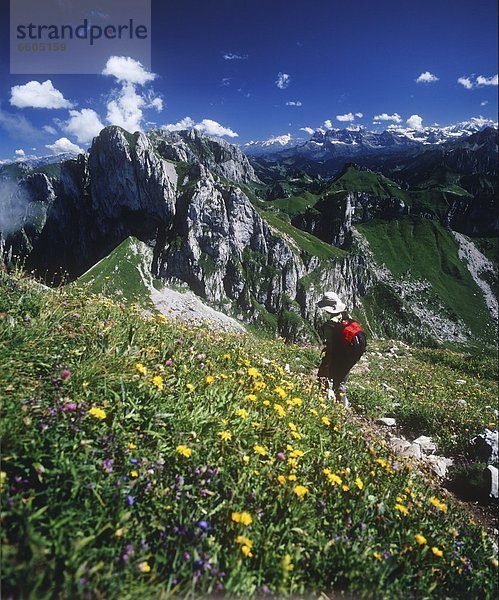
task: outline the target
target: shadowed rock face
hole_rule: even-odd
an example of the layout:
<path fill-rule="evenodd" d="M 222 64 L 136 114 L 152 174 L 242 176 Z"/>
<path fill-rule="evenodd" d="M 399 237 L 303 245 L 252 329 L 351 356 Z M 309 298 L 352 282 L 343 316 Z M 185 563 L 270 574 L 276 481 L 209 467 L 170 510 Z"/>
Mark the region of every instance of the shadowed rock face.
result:
<path fill-rule="evenodd" d="M 89 156 L 80 155 L 76 161 L 67 161 L 61 165 L 61 175 L 55 190 L 56 198 L 51 207 L 46 224 L 29 257 L 28 266 L 41 274 L 67 273 L 70 279 L 77 277 L 130 235 L 146 240 L 154 237 L 158 228 L 171 221 L 175 212 L 175 200 L 177 176 L 174 168 L 156 155 L 145 135 L 139 133 L 131 135 L 116 127 L 108 127 L 94 141 Z"/>

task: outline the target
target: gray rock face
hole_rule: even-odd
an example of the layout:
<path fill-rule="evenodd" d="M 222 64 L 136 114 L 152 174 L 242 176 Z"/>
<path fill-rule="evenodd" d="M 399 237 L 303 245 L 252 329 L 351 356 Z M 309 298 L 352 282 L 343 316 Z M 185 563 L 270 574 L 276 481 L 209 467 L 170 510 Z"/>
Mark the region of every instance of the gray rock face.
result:
<path fill-rule="evenodd" d="M 151 131 L 150 137 L 162 157 L 170 160 L 202 164 L 211 171 L 237 183 L 248 183 L 252 181 L 259 181 L 250 162 L 238 147 L 230 144 L 223 139 L 201 135 L 196 129 L 175 132 L 170 132 L 162 130 Z"/>
<path fill-rule="evenodd" d="M 50 211 L 46 225 L 28 261 L 29 266 L 40 273 L 55 273 L 54 264 L 72 278 L 84 272 L 130 235 L 146 240 L 154 238 L 158 229 L 171 222 L 175 211 L 176 188 L 177 178 L 174 168 L 156 155 L 146 136 L 139 133 L 132 135 L 117 127 L 107 127 L 95 139 L 88 158 L 81 154 L 76 161 L 67 161 L 61 165 L 61 175 L 56 187 L 56 198 Z"/>

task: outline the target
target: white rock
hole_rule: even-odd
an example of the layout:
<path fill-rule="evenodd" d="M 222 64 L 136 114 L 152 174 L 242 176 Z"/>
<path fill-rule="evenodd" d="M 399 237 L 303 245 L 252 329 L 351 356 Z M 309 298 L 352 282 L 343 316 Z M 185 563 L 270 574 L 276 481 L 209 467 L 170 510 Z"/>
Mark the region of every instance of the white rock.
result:
<path fill-rule="evenodd" d="M 403 457 L 412 458 L 419 460 L 421 457 L 421 448 L 419 444 L 415 443 L 411 443 L 406 440 L 399 438 L 392 438 L 390 441 L 390 445 L 395 453 Z"/>
<path fill-rule="evenodd" d="M 416 439 L 413 443 L 419 444 L 422 451 L 427 454 L 433 454 L 436 450 L 436 445 L 433 441 L 431 437 L 425 436 L 421 436 Z"/>
<path fill-rule="evenodd" d="M 467 401 L 465 399 L 461 398 L 457 400 L 457 403 L 464 407 L 467 406 Z"/>
<path fill-rule="evenodd" d="M 497 468 L 491 465 L 487 467 L 491 475 L 491 484 L 490 497 L 495 499 L 499 498 L 499 472 Z"/>
<path fill-rule="evenodd" d="M 425 457 L 426 463 L 427 461 L 431 468 L 439 477 L 444 478 L 446 477 L 448 468 L 453 464 L 453 460 L 449 458 L 433 455 Z"/>
<path fill-rule="evenodd" d="M 394 418 L 385 417 L 376 419 L 375 423 L 389 427 L 393 427 L 396 425 L 396 421 Z"/>
<path fill-rule="evenodd" d="M 458 384 L 463 385 L 461 384 L 466 384 L 466 380 L 459 379 L 454 383 Z"/>

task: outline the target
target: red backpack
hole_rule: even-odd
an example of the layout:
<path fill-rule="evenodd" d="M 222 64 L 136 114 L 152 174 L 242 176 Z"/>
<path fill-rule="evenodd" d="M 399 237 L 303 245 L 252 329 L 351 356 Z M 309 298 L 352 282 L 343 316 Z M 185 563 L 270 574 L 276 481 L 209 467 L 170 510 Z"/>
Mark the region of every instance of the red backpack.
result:
<path fill-rule="evenodd" d="M 346 344 L 352 346 L 356 350 L 362 353 L 366 350 L 366 336 L 362 328 L 359 323 L 350 319 L 343 322 L 344 326 L 343 331 L 343 339 Z"/>

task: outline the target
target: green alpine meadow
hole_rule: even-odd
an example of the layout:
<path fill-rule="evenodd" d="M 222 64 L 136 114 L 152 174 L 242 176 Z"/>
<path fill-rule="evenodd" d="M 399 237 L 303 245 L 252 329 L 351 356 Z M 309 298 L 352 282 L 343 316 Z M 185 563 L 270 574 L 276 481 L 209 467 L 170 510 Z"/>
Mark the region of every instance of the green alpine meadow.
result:
<path fill-rule="evenodd" d="M 389 409 L 407 433 L 432 435 L 443 453 L 454 456 L 463 453 L 470 438 L 487 428 L 497 428 L 496 394 L 497 366 L 493 354 L 416 347 L 373 339 L 349 382 L 350 409 L 328 399 L 314 378 L 320 354 L 318 344 L 297 345 L 252 334 L 215 331 L 212 327 L 174 320 L 150 307 L 90 290 L 89 283 L 50 290 L 18 272 L 0 272 L 0 344 L 2 404 L 2 590 L 5 598 L 118 598 L 273 597 L 494 598 L 497 579 L 497 552 L 491 537 L 470 507 L 456 500 L 430 471 L 413 459 L 395 456 L 372 421 Z M 457 394 L 466 401 L 466 410 L 456 408 Z"/>

